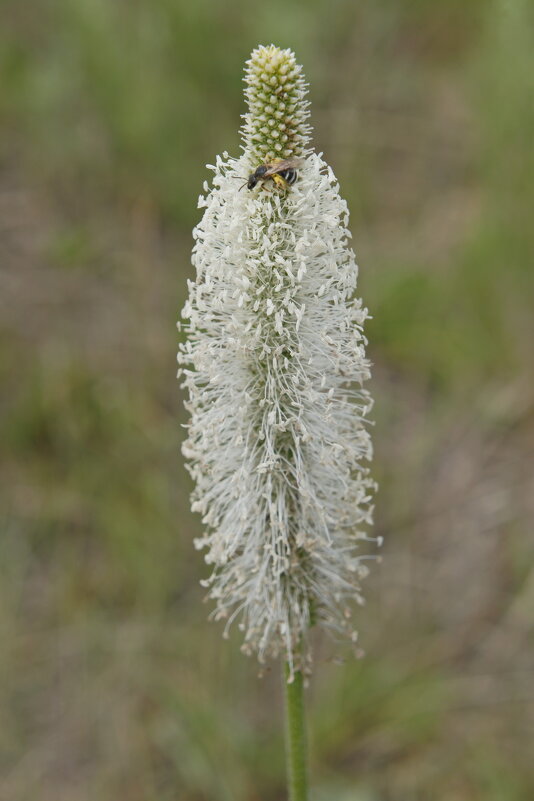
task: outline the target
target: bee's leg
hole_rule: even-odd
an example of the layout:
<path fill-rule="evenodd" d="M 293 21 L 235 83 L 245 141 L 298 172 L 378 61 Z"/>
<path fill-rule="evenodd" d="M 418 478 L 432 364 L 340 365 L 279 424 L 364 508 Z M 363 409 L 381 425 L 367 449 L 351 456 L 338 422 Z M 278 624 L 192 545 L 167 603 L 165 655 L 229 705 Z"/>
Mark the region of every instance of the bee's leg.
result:
<path fill-rule="evenodd" d="M 283 177 L 277 174 L 273 174 L 271 177 L 273 181 L 277 187 L 278 188 L 286 189 L 287 187 L 287 183 Z"/>

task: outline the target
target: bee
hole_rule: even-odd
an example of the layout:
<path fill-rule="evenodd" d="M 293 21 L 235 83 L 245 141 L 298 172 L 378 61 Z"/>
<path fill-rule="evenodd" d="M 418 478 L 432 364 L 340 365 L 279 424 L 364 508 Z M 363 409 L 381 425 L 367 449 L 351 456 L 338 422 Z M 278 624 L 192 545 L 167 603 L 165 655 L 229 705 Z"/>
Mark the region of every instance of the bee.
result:
<path fill-rule="evenodd" d="M 275 158 L 264 164 L 258 166 L 248 177 L 247 182 L 240 187 L 246 186 L 251 191 L 261 181 L 272 180 L 278 188 L 285 188 L 294 184 L 298 176 L 297 170 L 305 161 L 299 158 L 283 159 Z"/>

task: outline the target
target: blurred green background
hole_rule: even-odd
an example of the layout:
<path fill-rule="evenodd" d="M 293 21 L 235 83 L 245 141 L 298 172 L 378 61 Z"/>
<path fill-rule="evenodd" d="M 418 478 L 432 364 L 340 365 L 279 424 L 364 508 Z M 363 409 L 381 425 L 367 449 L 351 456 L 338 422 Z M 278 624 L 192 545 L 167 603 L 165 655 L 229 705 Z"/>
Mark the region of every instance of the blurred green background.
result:
<path fill-rule="evenodd" d="M 243 64 L 257 43 L 293 47 L 310 81 L 315 144 L 333 166 L 351 210 L 351 225 L 361 270 L 359 290 L 374 316 L 367 329 L 374 368 L 377 532 L 385 536 L 384 559 L 367 582 L 368 605 L 359 614 L 364 659 L 338 662 L 336 645 L 319 637 L 309 700 L 314 801 L 530 801 L 534 796 L 534 663 L 532 627 L 534 616 L 534 272 L 534 4 L 525 0 L 413 0 L 270 2 L 187 0 L 35 0 L 30 3 L 4 1 L 0 8 L 0 369 L 1 380 L 0 697 L 0 799 L 7 801 L 279 801 L 285 798 L 280 685 L 277 664 L 258 680 L 258 665 L 239 654 L 239 636 L 223 642 L 219 625 L 209 623 L 199 579 L 209 571 L 191 545 L 200 523 L 188 513 L 189 482 L 179 450 L 184 412 L 175 374 L 176 320 L 184 298 L 198 193 L 216 152 L 238 153 Z"/>

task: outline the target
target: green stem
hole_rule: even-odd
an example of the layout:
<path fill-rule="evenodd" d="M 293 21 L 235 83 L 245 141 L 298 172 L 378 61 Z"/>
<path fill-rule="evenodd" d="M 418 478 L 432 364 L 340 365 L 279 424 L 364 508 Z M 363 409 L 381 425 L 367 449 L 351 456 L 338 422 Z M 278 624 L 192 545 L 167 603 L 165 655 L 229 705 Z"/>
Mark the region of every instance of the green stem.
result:
<path fill-rule="evenodd" d="M 293 681 L 288 684 L 288 679 L 291 675 L 289 666 L 286 662 L 284 678 L 286 709 L 286 752 L 289 787 L 289 801 L 307 801 L 308 796 L 307 781 L 307 755 L 304 713 L 303 678 L 301 671 L 295 671 Z"/>

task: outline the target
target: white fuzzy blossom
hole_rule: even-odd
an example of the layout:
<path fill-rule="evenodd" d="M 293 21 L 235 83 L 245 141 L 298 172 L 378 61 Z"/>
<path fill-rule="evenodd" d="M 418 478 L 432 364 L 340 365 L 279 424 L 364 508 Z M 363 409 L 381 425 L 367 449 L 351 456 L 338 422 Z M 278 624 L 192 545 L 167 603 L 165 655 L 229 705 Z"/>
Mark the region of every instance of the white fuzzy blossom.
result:
<path fill-rule="evenodd" d="M 371 458 L 371 442 L 364 418 L 372 403 L 362 384 L 370 376 L 362 327 L 368 312 L 354 295 L 358 270 L 349 244 L 348 211 L 331 168 L 310 147 L 306 85 L 292 52 L 271 46 L 257 48 L 248 63 L 246 96 L 249 107 L 243 128 L 244 154 L 238 159 L 217 157 L 212 185 L 198 201 L 205 214 L 194 232 L 193 262 L 197 279 L 188 282 L 189 297 L 182 312 L 187 339 L 181 344 L 178 360 L 189 399 L 186 405 L 191 417 L 183 450 L 194 482 L 193 509 L 201 514 L 207 533 L 194 544 L 207 549 L 206 560 L 214 570 L 204 583 L 216 605 L 214 616 L 230 625 L 235 619 L 244 633 L 244 651 L 263 657 L 284 652 L 291 665 L 302 665 L 310 625 L 317 623 L 357 639 L 350 620 L 350 601 L 362 602 L 360 581 L 368 571 L 359 547 L 371 518 L 373 485 L 365 463 Z M 251 191 L 239 185 L 259 164 L 276 155 L 305 157 L 294 186 L 280 190 L 268 179 Z"/>

